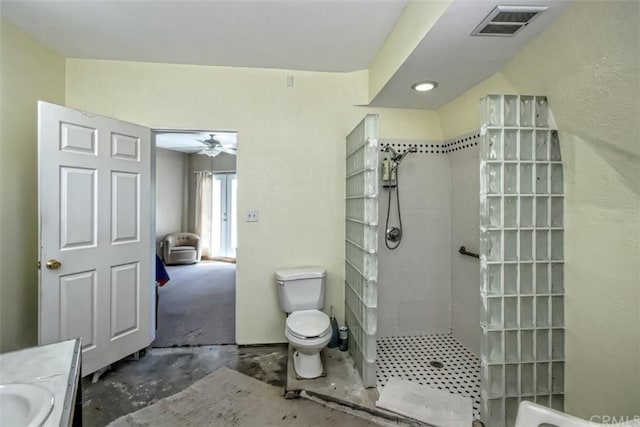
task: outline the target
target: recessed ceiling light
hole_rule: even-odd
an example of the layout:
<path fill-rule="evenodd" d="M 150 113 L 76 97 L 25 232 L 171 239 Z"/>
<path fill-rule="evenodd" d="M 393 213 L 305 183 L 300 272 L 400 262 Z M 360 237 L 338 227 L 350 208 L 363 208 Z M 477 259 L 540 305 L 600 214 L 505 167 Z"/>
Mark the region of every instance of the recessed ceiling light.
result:
<path fill-rule="evenodd" d="M 422 81 L 424 82 L 419 82 L 414 84 L 411 86 L 413 90 L 420 92 L 426 92 L 431 90 L 437 87 L 437 82 L 431 81 Z"/>

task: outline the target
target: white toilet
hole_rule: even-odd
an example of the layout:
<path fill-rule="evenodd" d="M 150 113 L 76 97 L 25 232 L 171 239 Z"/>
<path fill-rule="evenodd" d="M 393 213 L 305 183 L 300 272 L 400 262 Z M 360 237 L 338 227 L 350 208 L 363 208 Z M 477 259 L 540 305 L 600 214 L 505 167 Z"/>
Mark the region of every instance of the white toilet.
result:
<path fill-rule="evenodd" d="M 278 291 L 280 306 L 288 315 L 286 322 L 285 335 L 290 343 L 294 348 L 294 366 L 297 376 L 301 378 L 316 378 L 323 375 L 323 368 L 319 352 L 329 343 L 332 333 L 329 316 L 319 310 L 323 308 L 325 302 L 326 270 L 322 268 L 311 267 L 305 268 L 276 271 L 275 275 Z"/>

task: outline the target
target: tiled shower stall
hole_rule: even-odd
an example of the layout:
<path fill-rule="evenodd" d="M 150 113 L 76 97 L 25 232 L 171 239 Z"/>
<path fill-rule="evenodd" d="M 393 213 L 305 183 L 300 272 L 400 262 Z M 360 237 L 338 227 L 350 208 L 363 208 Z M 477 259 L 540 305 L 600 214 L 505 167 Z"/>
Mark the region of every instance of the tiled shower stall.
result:
<path fill-rule="evenodd" d="M 385 387 L 391 376 L 467 397 L 471 400 L 475 419 L 480 417 L 480 275 L 478 259 L 458 254 L 461 245 L 477 253 L 479 246 L 479 130 L 444 141 L 424 140 L 380 139 L 379 155 L 382 160 L 391 156 L 385 149 L 387 145 L 401 153 L 412 148 L 416 150 L 404 158 L 397 173 L 400 197 L 400 207 L 402 212 L 403 240 L 396 250 L 389 250 L 384 243 L 387 213 L 390 207 L 390 226 L 399 223 L 396 203 L 391 192 L 379 182 L 379 235 L 377 385 L 379 390 Z"/>
<path fill-rule="evenodd" d="M 563 410 L 564 347 L 563 300 L 563 177 L 558 135 L 549 124 L 551 120 L 546 97 L 491 95 L 482 100 L 482 129 L 447 141 L 378 140 L 376 115 L 368 115 L 347 138 L 345 316 L 351 332 L 351 354 L 366 386 L 382 388 L 392 376 L 471 398 L 475 417 L 492 427 L 513 426 L 519 401 L 530 400 Z M 403 243 L 394 252 L 384 247 L 387 208 L 394 209 L 378 173 L 381 160 L 387 156 L 386 145 L 401 153 L 415 147 L 415 152 L 407 155 L 398 172 L 404 231 Z M 458 254 L 460 245 L 479 252 L 479 260 Z"/>

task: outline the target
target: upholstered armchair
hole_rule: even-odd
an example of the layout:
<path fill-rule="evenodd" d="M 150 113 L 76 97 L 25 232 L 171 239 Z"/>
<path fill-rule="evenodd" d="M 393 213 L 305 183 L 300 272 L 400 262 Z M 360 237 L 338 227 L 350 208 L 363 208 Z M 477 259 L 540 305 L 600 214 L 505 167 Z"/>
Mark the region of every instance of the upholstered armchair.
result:
<path fill-rule="evenodd" d="M 192 233 L 180 232 L 167 235 L 164 240 L 163 248 L 164 256 L 164 262 L 169 265 L 178 264 L 193 264 L 199 262 L 201 257 L 200 237 L 196 234 Z"/>

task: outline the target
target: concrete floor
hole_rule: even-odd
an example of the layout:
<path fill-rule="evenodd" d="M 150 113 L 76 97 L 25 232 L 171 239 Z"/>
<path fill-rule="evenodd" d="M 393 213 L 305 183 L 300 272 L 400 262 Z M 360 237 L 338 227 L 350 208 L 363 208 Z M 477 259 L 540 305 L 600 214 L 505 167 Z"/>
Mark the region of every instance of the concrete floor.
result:
<path fill-rule="evenodd" d="M 91 375 L 84 378 L 82 383 L 83 399 L 83 422 L 85 426 L 104 426 L 121 416 L 152 404 L 158 400 L 184 390 L 192 384 L 220 367 L 225 366 L 272 385 L 284 388 L 286 382 L 287 358 L 287 345 L 247 347 L 238 347 L 234 345 L 186 347 L 160 349 L 155 347 L 138 360 L 124 360 L 112 365 L 111 370 L 105 373 L 96 384 L 91 384 Z"/>
<path fill-rule="evenodd" d="M 326 348 L 322 350 L 321 356 L 326 375 L 315 379 L 301 379 L 297 377 L 293 363 L 293 348 L 289 345 L 289 352 L 286 382 L 286 392 L 288 397 L 304 392 L 328 402 L 338 403 L 359 411 L 394 422 L 397 425 L 416 425 L 420 423 L 415 421 L 376 407 L 375 403 L 379 396 L 376 388 L 364 388 L 362 381 L 353 361 L 347 352 L 341 351 L 337 348 Z"/>
<path fill-rule="evenodd" d="M 379 396 L 379 391 L 375 388 L 365 389 L 355 365 L 348 352 L 343 352 L 336 348 L 324 348 L 321 354 L 323 366 L 327 375 L 314 379 L 301 379 L 296 376 L 293 363 L 293 348 L 289 345 L 289 354 L 287 363 L 286 394 L 291 397 L 305 393 L 324 402 L 334 402 L 352 409 L 361 414 L 367 414 L 380 421 L 387 421 L 394 426 L 430 426 L 421 422 L 377 407 L 375 403 Z M 471 427 L 485 427 L 480 420 L 474 420 Z"/>
<path fill-rule="evenodd" d="M 380 425 L 410 426 L 423 424 L 374 407 L 378 394 L 376 389 L 364 389 L 352 361 L 346 352 L 341 352 L 337 349 L 324 349 L 323 362 L 328 376 L 312 380 L 297 379 L 289 355 L 290 349 L 284 344 L 269 346 L 241 347 L 229 345 L 190 347 L 154 348 L 138 360 L 125 360 L 115 363 L 100 379 L 95 385 L 91 383 L 91 375 L 82 380 L 83 422 L 85 426 L 105 426 L 123 415 L 136 411 L 183 390 L 219 368 L 225 366 L 274 386 L 281 387 L 283 396 L 287 392 L 288 398 L 300 395 L 323 405 L 359 416 Z"/>
<path fill-rule="evenodd" d="M 337 348 L 325 348 L 322 352 L 321 356 L 326 375 L 315 379 L 301 379 L 297 377 L 293 362 L 293 354 L 295 350 L 289 345 L 289 351 L 286 388 L 287 392 L 306 391 L 331 400 L 342 401 L 361 407 L 375 409 L 375 405 L 378 395 L 376 388 L 365 389 L 349 353 L 341 351 Z"/>

